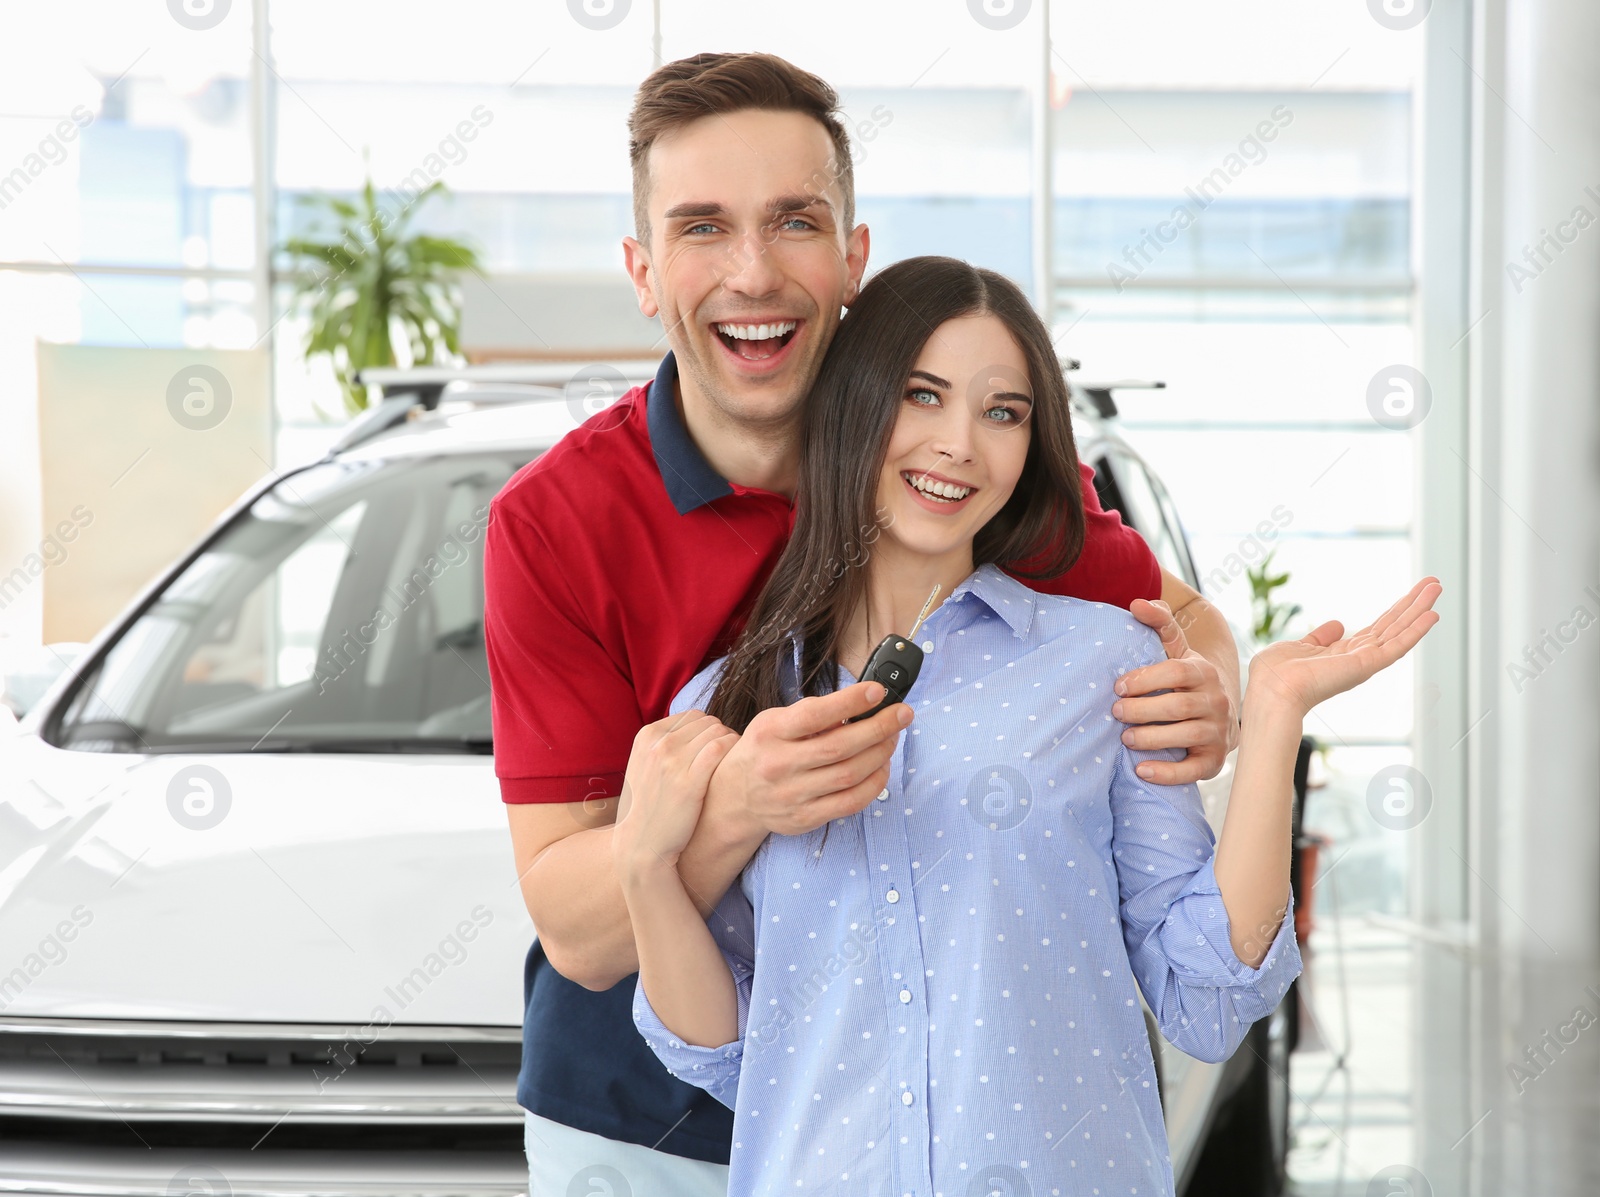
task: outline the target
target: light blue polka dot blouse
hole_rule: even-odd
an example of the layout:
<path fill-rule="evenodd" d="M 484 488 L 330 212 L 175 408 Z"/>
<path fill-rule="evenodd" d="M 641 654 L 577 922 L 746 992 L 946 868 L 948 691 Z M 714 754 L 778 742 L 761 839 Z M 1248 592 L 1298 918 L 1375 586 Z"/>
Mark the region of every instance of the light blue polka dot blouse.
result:
<path fill-rule="evenodd" d="M 735 1111 L 730 1194 L 850 1193 L 854 1197 L 963 1197 L 970 1193 L 1171 1195 L 1173 1173 L 1139 996 L 1142 992 L 1168 1042 L 1203 1061 L 1231 1056 L 1251 1024 L 1275 1008 L 1302 967 L 1288 913 L 1259 968 L 1239 961 L 1213 871 L 1214 838 L 1195 785 L 1157 786 L 1133 773 L 1140 760 L 1182 758 L 1182 749 L 1135 750 L 1122 745 L 1111 685 L 1127 670 L 1166 659 L 1158 635 L 1116 606 L 1036 593 L 987 564 L 958 586 L 917 634 L 926 659 L 909 699 L 917 718 L 902 735 L 886 791 L 860 813 L 803 836 L 770 836 L 708 922 L 738 986 L 739 1037 L 721 1047 L 686 1046 L 661 1024 L 640 985 L 633 1000 L 636 1025 L 671 1073 L 705 1089 Z M 673 711 L 705 706 L 718 665 L 709 666 L 676 697 Z"/>

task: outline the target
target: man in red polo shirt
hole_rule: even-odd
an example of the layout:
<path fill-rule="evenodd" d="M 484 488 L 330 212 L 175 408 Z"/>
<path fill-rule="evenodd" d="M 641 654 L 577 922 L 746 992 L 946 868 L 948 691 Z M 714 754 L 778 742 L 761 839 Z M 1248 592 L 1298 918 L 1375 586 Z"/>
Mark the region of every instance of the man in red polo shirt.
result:
<path fill-rule="evenodd" d="M 492 684 L 495 754 L 522 890 L 539 934 L 525 968 L 524 1053 L 517 1098 L 526 1111 L 532 1197 L 598 1178 L 635 1195 L 723 1193 L 733 1119 L 725 1106 L 666 1073 L 631 1024 L 636 948 L 611 856 L 610 835 L 630 751 L 661 737 L 670 700 L 701 666 L 727 650 L 792 528 L 799 410 L 844 308 L 855 298 L 867 263 L 869 232 L 854 222 L 849 144 L 831 87 L 772 55 L 702 55 L 663 66 L 641 85 L 630 121 L 637 237 L 623 242 L 643 313 L 661 317 L 671 348 L 654 380 L 595 417 L 517 475 L 492 503 L 486 543 L 486 636 Z M 885 783 L 889 758 L 913 713 L 901 703 L 856 724 L 841 722 L 882 699 L 876 682 L 759 715 L 718 770 L 679 872 L 708 914 L 769 832 L 796 833 L 861 809 Z M 1127 674 L 1121 717 L 1133 747 L 1186 747 L 1184 760 L 1148 763 L 1146 775 L 1169 785 L 1215 775 L 1237 739 L 1238 679 L 1234 644 L 1221 616 L 1185 584 L 1160 569 L 1141 537 L 1100 507 L 1085 465 L 1086 545 L 1071 570 L 1034 588 L 1117 604 L 1163 632 L 1170 660 Z"/>

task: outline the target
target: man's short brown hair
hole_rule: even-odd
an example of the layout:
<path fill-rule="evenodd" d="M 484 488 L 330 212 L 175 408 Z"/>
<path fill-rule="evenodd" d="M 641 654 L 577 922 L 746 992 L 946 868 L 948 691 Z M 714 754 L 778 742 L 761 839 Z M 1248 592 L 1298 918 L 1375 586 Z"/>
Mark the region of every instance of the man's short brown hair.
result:
<path fill-rule="evenodd" d="M 702 117 L 751 109 L 798 112 L 813 117 L 824 127 L 833 143 L 835 163 L 831 174 L 808 183 L 807 190 L 818 193 L 830 182 L 837 182 L 844 198 L 843 225 L 846 232 L 854 225 L 853 169 L 847 130 L 839 115 L 839 96 L 827 82 L 775 55 L 763 53 L 702 53 L 667 63 L 649 75 L 639 87 L 628 123 L 637 239 L 649 245 L 649 206 L 648 150 L 658 138 Z"/>

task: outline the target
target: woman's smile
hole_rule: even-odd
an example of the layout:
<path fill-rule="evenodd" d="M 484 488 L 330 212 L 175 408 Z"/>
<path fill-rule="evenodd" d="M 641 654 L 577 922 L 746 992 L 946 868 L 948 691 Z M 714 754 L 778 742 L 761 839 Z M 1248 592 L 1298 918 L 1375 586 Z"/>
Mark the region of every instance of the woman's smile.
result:
<path fill-rule="evenodd" d="M 978 491 L 978 487 L 929 471 L 908 471 L 901 471 L 901 476 L 916 501 L 931 511 L 942 515 L 961 510 Z"/>

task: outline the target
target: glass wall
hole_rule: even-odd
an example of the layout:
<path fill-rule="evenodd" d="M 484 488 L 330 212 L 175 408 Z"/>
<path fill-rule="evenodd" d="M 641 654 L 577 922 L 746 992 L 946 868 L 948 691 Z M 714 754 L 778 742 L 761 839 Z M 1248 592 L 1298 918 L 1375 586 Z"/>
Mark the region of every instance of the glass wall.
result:
<path fill-rule="evenodd" d="M 259 250 L 312 228 L 305 196 L 355 196 L 369 175 L 386 206 L 397 207 L 436 180 L 449 191 L 414 212 L 416 227 L 464 238 L 480 249 L 489 278 L 619 278 L 631 216 L 625 120 L 634 88 L 656 63 L 700 51 L 768 49 L 822 75 L 838 87 L 856 144 L 858 212 L 872 230 L 872 266 L 923 253 L 947 253 L 999 270 L 1050 301 L 1059 349 L 1081 360 L 1084 380 L 1162 379 L 1166 388 L 1117 391 L 1125 436 L 1169 490 L 1191 539 L 1205 592 L 1248 640 L 1253 619 L 1251 574 L 1271 551 L 1279 602 L 1303 607 L 1288 635 L 1331 617 L 1360 628 L 1412 582 L 1413 458 L 1402 369 L 1412 362 L 1416 89 L 1422 30 L 1392 30 L 1347 0 L 1091 4 L 1046 0 L 821 0 L 802 10 L 741 0 L 317 3 L 307 0 L 175 0 L 168 4 L 87 3 L 16 7 L 0 57 L 0 532 L 0 576 L 39 546 L 36 344 L 271 349 L 280 467 L 321 453 L 344 416 L 328 364 L 303 362 L 304 322 L 288 308 L 287 262 Z M 1406 911 L 1405 842 L 1373 821 L 1371 787 L 1390 767 L 1411 763 L 1411 661 L 1315 711 L 1306 728 L 1325 747 L 1306 823 L 1332 838 L 1315 906 L 1392 915 Z M 40 586 L 0 601 L 0 662 L 39 639 Z M 1037 193 L 1048 195 L 1050 244 L 1035 246 Z M 279 669 L 304 667 L 289 645 L 275 660 Z M 1050 263 L 1050 287 L 1036 288 L 1035 262 Z M 1296 1177 L 1311 1178 L 1321 1163 L 1308 1155 Z"/>
<path fill-rule="evenodd" d="M 34 338 L 124 346 L 272 346 L 283 461 L 302 459 L 328 441 L 341 408 L 328 366 L 302 362 L 303 323 L 288 311 L 284 264 L 258 261 L 257 247 L 310 229 L 307 195 L 354 196 L 369 172 L 385 203 L 399 204 L 436 179 L 450 192 L 416 211 L 417 226 L 472 241 L 495 275 L 616 276 L 631 219 L 624 121 L 633 89 L 655 62 L 702 50 L 769 49 L 822 74 L 839 88 L 856 142 L 859 217 L 872 228 L 873 265 L 935 251 L 1000 269 L 1033 292 L 1034 127 L 1049 103 L 1054 317 L 1062 350 L 1081 359 L 1085 378 L 1160 377 L 1167 389 L 1120 393 L 1127 434 L 1167 484 L 1189 529 L 1209 594 L 1244 630 L 1251 616 L 1246 569 L 1270 548 L 1290 578 L 1280 596 L 1314 616 L 1366 623 L 1409 576 L 1411 436 L 1373 418 L 1374 379 L 1411 359 L 1413 99 L 1418 34 L 1385 29 L 1359 6 L 1241 0 L 1226 17 L 1170 0 L 1127 6 L 1052 4 L 1047 81 L 1042 3 L 821 5 L 805 14 L 733 0 L 598 0 L 534 6 L 495 0 L 448 10 L 420 1 L 377 5 L 278 0 L 230 0 L 139 8 L 101 0 L 66 11 L 43 6 L 16 15 L 31 31 L 10 47 L 0 83 L 0 381 L 7 396 L 32 396 Z M 1405 665 L 1313 718 L 1330 744 L 1403 754 L 1411 722 Z M 33 465 L 13 442 L 3 500 L 28 523 Z M 27 401 L 11 397 L 4 415 L 21 431 L 32 425 Z"/>

